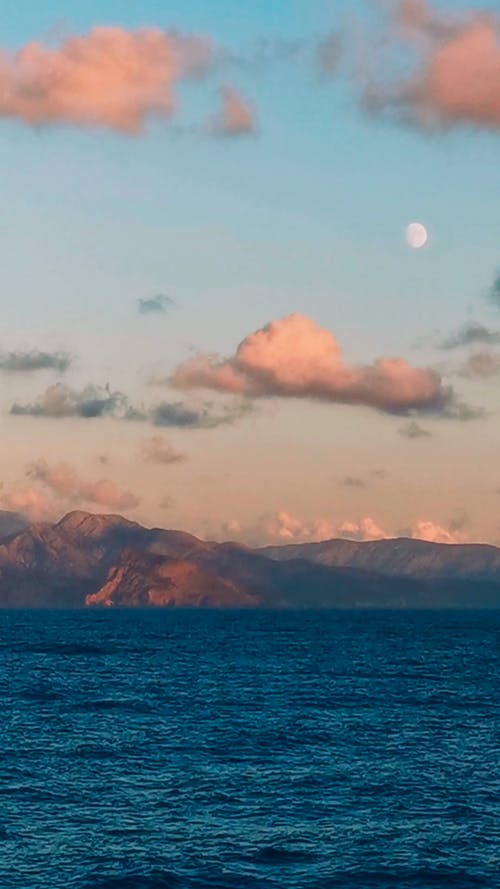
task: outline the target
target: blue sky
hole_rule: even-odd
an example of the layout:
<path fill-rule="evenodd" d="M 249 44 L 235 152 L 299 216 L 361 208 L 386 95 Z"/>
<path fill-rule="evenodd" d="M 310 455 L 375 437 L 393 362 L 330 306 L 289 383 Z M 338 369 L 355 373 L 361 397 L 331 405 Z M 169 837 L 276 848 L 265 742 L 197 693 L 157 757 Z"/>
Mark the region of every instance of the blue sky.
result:
<path fill-rule="evenodd" d="M 83 34 L 95 25 L 114 25 L 129 30 L 144 25 L 210 35 L 217 45 L 247 53 L 260 37 L 299 39 L 308 47 L 302 62 L 275 62 L 261 69 L 227 66 L 200 82 L 179 85 L 178 133 L 167 121 L 155 121 L 139 137 L 64 125 L 33 128 L 20 121 L 1 120 L 0 161 L 2 192 L 0 260 L 3 349 L 67 349 L 77 357 L 67 385 L 109 384 L 143 403 L 164 395 L 147 384 L 152 372 L 166 375 L 193 350 L 230 355 L 245 336 L 271 320 L 299 311 L 334 333 L 351 363 L 366 363 L 381 355 L 396 355 L 421 366 L 443 359 L 432 345 L 415 350 L 415 343 L 431 336 L 442 338 L 471 318 L 493 325 L 497 319 L 483 297 L 499 263 L 498 202 L 500 179 L 498 132 L 462 127 L 434 136 L 365 115 L 359 108 L 356 83 L 344 72 L 329 79 L 320 77 L 314 63 L 315 42 L 332 30 L 372 16 L 366 5 L 341 2 L 254 2 L 235 6 L 228 0 L 196 2 L 72 2 L 4 6 L 2 47 L 13 50 L 35 39 L 56 47 L 70 34 Z M 183 505 L 183 492 L 193 473 L 218 478 L 220 453 L 245 475 L 249 451 L 295 445 L 309 428 L 303 473 L 337 443 L 342 418 L 338 474 L 362 473 L 389 459 L 406 463 L 410 447 L 418 471 L 424 478 L 429 459 L 397 434 L 399 421 L 359 409 L 273 400 L 262 407 L 263 416 L 236 428 L 174 433 L 181 447 L 197 452 L 182 468 L 171 467 L 164 484 L 179 505 L 170 521 L 217 528 L 240 508 L 242 525 L 252 525 L 260 514 L 286 508 L 300 510 L 300 496 L 287 506 L 288 475 L 249 507 L 247 493 L 197 519 L 196 504 Z M 129 474 L 150 492 L 132 455 L 143 430 L 70 420 L 62 422 L 4 416 L 11 447 L 21 434 L 31 441 L 4 471 L 7 490 L 21 485 L 26 459 L 66 459 L 71 450 L 81 470 L 91 474 L 90 450 L 116 450 L 121 460 L 105 469 L 120 485 Z M 244 139 L 209 139 L 181 129 L 214 113 L 221 84 L 231 84 L 255 109 L 259 129 Z M 446 491 L 442 515 L 413 515 L 392 490 L 387 520 L 396 529 L 422 517 L 445 523 L 476 488 L 471 484 L 466 497 Z M 368 511 L 384 519 L 385 495 L 368 487 L 362 494 L 337 490 L 332 510 L 344 516 Z M 8 376 L 4 390 L 4 411 L 14 400 L 35 398 L 53 378 Z M 178 306 L 164 318 L 137 315 L 137 299 L 166 292 Z M 458 384 L 469 399 L 496 409 L 497 381 Z M 403 240 L 404 227 L 415 218 L 425 223 L 431 236 L 426 250 L 411 251 Z M 355 438 L 358 420 L 382 443 L 388 429 L 390 442 L 361 450 Z M 454 426 L 464 461 L 476 435 L 469 423 Z M 161 519 L 148 492 L 138 517 L 153 521 Z M 492 522 L 478 517 L 478 533 L 496 535 Z M 496 419 L 482 425 L 483 438 L 499 431 Z M 446 460 L 436 439 L 429 444 L 437 462 Z M 474 9 L 474 4 L 441 4 L 440 10 Z M 33 438 L 43 434 L 50 453 L 42 453 Z M 252 487 L 258 483 L 258 466 L 251 464 Z M 277 468 L 271 459 L 269 471 L 276 481 Z"/>

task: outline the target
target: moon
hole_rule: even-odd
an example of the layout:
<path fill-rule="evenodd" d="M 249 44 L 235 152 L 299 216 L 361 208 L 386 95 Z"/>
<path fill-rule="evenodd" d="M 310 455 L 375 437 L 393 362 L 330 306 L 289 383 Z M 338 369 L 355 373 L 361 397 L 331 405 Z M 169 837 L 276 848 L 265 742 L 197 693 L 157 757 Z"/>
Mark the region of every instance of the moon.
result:
<path fill-rule="evenodd" d="M 414 249 L 420 249 L 424 247 L 428 240 L 428 232 L 424 225 L 418 222 L 412 222 L 407 226 L 405 236 L 407 244 Z"/>

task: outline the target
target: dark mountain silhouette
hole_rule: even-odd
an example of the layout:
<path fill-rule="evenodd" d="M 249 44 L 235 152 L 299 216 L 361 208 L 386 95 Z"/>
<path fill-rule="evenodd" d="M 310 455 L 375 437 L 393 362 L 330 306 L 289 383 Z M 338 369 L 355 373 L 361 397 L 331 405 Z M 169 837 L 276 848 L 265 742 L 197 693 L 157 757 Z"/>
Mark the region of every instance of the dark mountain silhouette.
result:
<path fill-rule="evenodd" d="M 55 524 L 34 523 L 0 540 L 0 607 L 108 607 L 365 608 L 500 608 L 500 550 L 489 546 L 442 546 L 407 539 L 362 544 L 340 541 L 289 547 L 272 547 L 258 552 L 234 543 L 209 543 L 181 531 L 145 528 L 119 516 L 94 515 L 83 512 L 72 512 Z"/>

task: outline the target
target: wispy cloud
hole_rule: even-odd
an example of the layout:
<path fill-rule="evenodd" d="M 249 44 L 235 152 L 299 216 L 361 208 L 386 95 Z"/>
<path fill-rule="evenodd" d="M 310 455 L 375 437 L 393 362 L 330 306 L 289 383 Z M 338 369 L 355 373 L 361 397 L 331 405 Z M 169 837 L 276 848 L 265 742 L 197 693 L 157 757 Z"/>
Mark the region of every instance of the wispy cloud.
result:
<path fill-rule="evenodd" d="M 321 75 L 325 77 L 330 77 L 337 72 L 342 52 L 342 39 L 337 31 L 332 31 L 320 40 L 317 49 L 317 63 Z"/>
<path fill-rule="evenodd" d="M 500 272 L 496 277 L 488 292 L 488 298 L 490 302 L 497 307 L 500 308 Z"/>
<path fill-rule="evenodd" d="M 125 394 L 108 386 L 99 386 L 89 385 L 80 390 L 72 389 L 60 382 L 49 387 L 33 401 L 26 403 L 15 402 L 10 409 L 11 415 L 62 420 L 68 418 L 91 419 L 109 418 L 125 421 L 150 423 L 155 427 L 190 429 L 214 429 L 220 426 L 233 424 L 256 412 L 253 403 L 245 398 L 217 406 L 210 402 L 205 402 L 200 405 L 191 405 L 183 401 L 170 402 L 164 401 L 149 407 L 135 407 Z"/>
<path fill-rule="evenodd" d="M 175 301 L 169 296 L 162 294 L 158 294 L 153 297 L 139 298 L 137 302 L 138 310 L 140 314 L 165 314 L 176 305 Z"/>
<path fill-rule="evenodd" d="M 27 469 L 27 474 L 31 481 L 41 485 L 50 491 L 57 498 L 70 502 L 81 502 L 103 507 L 122 510 L 126 510 L 136 507 L 140 501 L 135 495 L 127 491 L 121 491 L 114 482 L 104 479 L 100 479 L 94 482 L 82 478 L 74 467 L 64 461 L 50 466 L 45 460 L 41 459 L 30 464 Z"/>
<path fill-rule="evenodd" d="M 364 480 L 358 477 L 354 477 L 348 475 L 340 480 L 340 484 L 346 487 L 355 488 L 365 488 L 366 484 Z"/>
<path fill-rule="evenodd" d="M 489 328 L 475 321 L 468 321 L 463 326 L 453 333 L 442 342 L 440 347 L 445 350 L 450 350 L 475 345 L 490 345 L 500 343 L 500 331 Z"/>
<path fill-rule="evenodd" d="M 57 383 L 47 388 L 45 392 L 32 402 L 26 404 L 14 403 L 10 410 L 11 414 L 21 416 L 44 417 L 61 419 L 70 417 L 91 418 L 97 418 L 105 416 L 115 416 L 126 417 L 131 409 L 126 396 L 117 391 L 112 391 L 108 386 L 102 387 L 90 385 L 81 390 L 74 390 L 61 383 Z"/>
<path fill-rule="evenodd" d="M 207 126 L 208 132 L 215 136 L 233 138 L 253 134 L 257 131 L 257 123 L 255 111 L 248 101 L 238 92 L 230 86 L 224 86 L 220 93 L 221 104 L 217 113 L 209 119 Z"/>
<path fill-rule="evenodd" d="M 461 366 L 459 372 L 463 376 L 471 379 L 478 378 L 490 378 L 500 375 L 500 353 L 489 350 L 483 350 L 475 353 L 468 356 Z"/>
<path fill-rule="evenodd" d="M 186 461 L 187 455 L 177 450 L 159 434 L 145 439 L 141 442 L 140 451 L 143 460 L 146 462 L 165 465 L 173 464 Z"/>
<path fill-rule="evenodd" d="M 400 427 L 398 431 L 401 436 L 413 440 L 431 437 L 431 432 L 415 421 L 409 421 L 409 422 Z"/>
<path fill-rule="evenodd" d="M 60 373 L 64 373 L 70 367 L 72 360 L 70 355 L 62 351 L 48 352 L 35 350 L 0 353 L 0 370 L 9 373 L 28 373 L 43 370 L 54 370 Z"/>
<path fill-rule="evenodd" d="M 150 414 L 153 424 L 158 427 L 171 428 L 210 429 L 225 425 L 231 425 L 254 413 L 255 409 L 251 401 L 245 399 L 229 404 L 216 407 L 210 402 L 206 403 L 200 407 L 190 406 L 183 402 L 162 402 L 152 408 Z"/>
<path fill-rule="evenodd" d="M 234 355 L 227 359 L 203 355 L 195 356 L 179 366 L 171 378 L 170 383 L 180 389 L 210 389 L 220 392 L 250 396 L 256 398 L 277 396 L 285 398 L 308 398 L 333 403 L 365 405 L 388 413 L 406 413 L 411 411 L 443 412 L 454 396 L 451 389 L 443 387 L 439 377 L 433 370 L 415 368 L 401 358 L 380 358 L 371 365 L 353 366 L 344 363 L 339 345 L 331 333 L 303 315 L 294 314 L 271 322 L 261 329 L 247 336 L 239 345 Z"/>

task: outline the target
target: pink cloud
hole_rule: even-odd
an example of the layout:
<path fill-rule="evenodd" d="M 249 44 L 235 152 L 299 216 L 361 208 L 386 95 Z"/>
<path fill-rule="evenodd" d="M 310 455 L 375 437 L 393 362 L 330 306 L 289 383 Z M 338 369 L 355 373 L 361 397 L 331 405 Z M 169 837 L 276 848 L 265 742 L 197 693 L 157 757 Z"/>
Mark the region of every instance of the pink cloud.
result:
<path fill-rule="evenodd" d="M 368 406 L 387 412 L 404 412 L 414 409 L 438 410 L 444 408 L 450 397 L 450 392 L 442 387 L 439 376 L 431 370 L 415 368 L 401 358 L 381 358 L 367 366 L 350 366 L 343 361 L 340 348 L 333 334 L 302 314 L 293 314 L 271 322 L 261 329 L 245 337 L 232 357 L 225 359 L 199 354 L 178 367 L 169 381 L 178 388 L 185 389 L 201 388 L 253 397 L 265 397 L 274 396 L 315 399 L 333 403 L 356 404 Z"/>
<path fill-rule="evenodd" d="M 75 469 L 65 462 L 61 462 L 50 466 L 46 461 L 41 459 L 33 463 L 28 467 L 27 474 L 35 482 L 44 486 L 57 498 L 72 502 L 83 502 L 108 508 L 126 510 L 136 507 L 139 502 L 138 498 L 128 491 L 122 492 L 114 482 L 104 479 L 91 482 L 82 478 Z"/>
<path fill-rule="evenodd" d="M 28 518 L 32 521 L 40 521 L 52 518 L 54 517 L 54 504 L 46 495 L 43 491 L 32 487 L 22 488 L 9 493 L 3 494 L 0 498 L 0 502 L 3 509 L 11 510 L 20 513 Z"/>
<path fill-rule="evenodd" d="M 364 541 L 387 539 L 393 536 L 384 531 L 371 517 L 365 517 L 356 522 L 345 521 L 338 526 L 338 531 L 337 536 L 348 539 Z"/>
<path fill-rule="evenodd" d="M 493 129 L 500 128 L 500 60 L 499 19 L 493 14 L 477 13 L 467 16 L 437 15 L 428 4 L 419 0 L 405 0 L 397 5 L 391 36 L 412 44 L 419 57 L 416 72 L 398 82 L 369 86 L 365 97 L 368 107 L 374 110 L 392 109 L 405 120 L 425 129 L 446 128 L 460 123 Z"/>
<path fill-rule="evenodd" d="M 0 117 L 14 118 L 33 125 L 67 123 L 82 126 L 98 126 L 128 134 L 140 133 L 149 118 L 170 116 L 175 110 L 174 87 L 177 81 L 201 70 L 210 60 L 212 43 L 205 37 L 186 37 L 154 28 L 145 28 L 127 31 L 119 27 L 94 27 L 86 35 L 67 38 L 59 48 L 51 49 L 38 42 L 29 43 L 15 53 L 4 51 L 0 54 Z"/>
<path fill-rule="evenodd" d="M 411 535 L 413 539 L 418 539 L 430 542 L 450 544 L 457 544 L 467 542 L 468 538 L 461 530 L 449 530 L 431 521 L 420 520 L 416 522 L 412 529 Z"/>
<path fill-rule="evenodd" d="M 232 87 L 226 86 L 221 91 L 221 106 L 219 111 L 209 122 L 209 129 L 215 135 L 233 137 L 247 135 L 255 132 L 257 128 L 256 116 L 254 110 L 248 102 Z"/>

